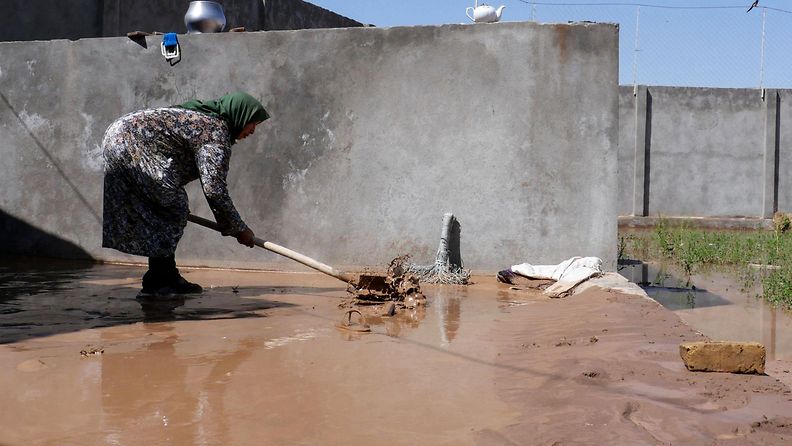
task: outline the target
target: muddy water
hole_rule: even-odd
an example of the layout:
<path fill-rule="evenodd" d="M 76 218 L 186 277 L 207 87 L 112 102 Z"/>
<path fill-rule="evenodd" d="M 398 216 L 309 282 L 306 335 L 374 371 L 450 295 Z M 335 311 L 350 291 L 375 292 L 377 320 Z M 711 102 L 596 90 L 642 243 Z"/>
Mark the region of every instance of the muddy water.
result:
<path fill-rule="evenodd" d="M 201 296 L 151 307 L 135 301 L 141 269 L 107 266 L 51 270 L 4 268 L 0 276 L 0 445 L 266 444 L 426 445 L 578 444 L 695 444 L 784 444 L 792 430 L 785 414 L 792 413 L 792 393 L 772 377 L 686 373 L 678 358 L 678 342 L 700 338 L 666 310 L 649 300 L 594 290 L 564 300 L 549 300 L 534 292 L 513 291 L 489 278 L 476 278 L 478 284 L 466 287 L 426 287 L 427 305 L 389 318 L 369 317 L 372 334 L 360 334 L 337 329 L 346 295 L 343 285 L 321 275 L 188 270 L 185 276 L 207 287 Z"/>
<path fill-rule="evenodd" d="M 18 273 L 14 280 L 4 281 L 0 315 L 2 348 L 0 355 L 0 387 L 3 410 L 0 414 L 0 444 L 143 444 L 259 444 L 264 438 L 273 444 L 294 444 L 297 432 L 301 444 L 456 444 L 472 430 L 497 427 L 510 420 L 511 409 L 494 395 L 492 364 L 495 355 L 480 334 L 492 328 L 500 303 L 492 299 L 472 298 L 466 289 L 436 291 L 431 307 L 401 312 L 392 318 L 369 318 L 373 334 L 359 335 L 334 328 L 343 312 L 338 306 L 346 296 L 343 285 L 314 274 L 261 274 L 202 271 L 188 272 L 185 277 L 208 286 L 205 294 L 173 306 L 145 309 L 135 299 L 140 268 L 103 267 L 86 270 Z M 17 289 L 32 278 L 45 285 L 38 290 Z M 81 356 L 87 345 L 104 353 Z M 465 369 L 455 380 L 437 379 Z M 459 409 L 477 407 L 475 414 Z"/>
<path fill-rule="evenodd" d="M 667 308 L 675 312 L 682 320 L 711 338 L 725 340 L 760 342 L 766 346 L 769 359 L 792 360 L 792 312 L 774 308 L 763 300 L 757 297 L 761 292 L 761 285 L 757 283 L 747 290 L 741 280 L 727 273 L 714 271 L 693 276 L 689 280 L 677 271 L 665 265 L 643 263 L 624 267 L 619 272 L 632 281 L 640 284 L 648 294 Z"/>

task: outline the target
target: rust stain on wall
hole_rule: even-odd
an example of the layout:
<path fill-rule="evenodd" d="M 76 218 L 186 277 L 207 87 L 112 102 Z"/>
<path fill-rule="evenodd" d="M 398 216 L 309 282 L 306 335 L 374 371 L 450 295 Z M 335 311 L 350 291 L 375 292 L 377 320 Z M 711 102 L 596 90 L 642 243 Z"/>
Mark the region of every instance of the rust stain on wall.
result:
<path fill-rule="evenodd" d="M 567 55 L 567 38 L 570 27 L 564 24 L 558 24 L 554 25 L 554 29 L 556 36 L 557 43 L 559 52 L 559 56 L 561 63 L 565 63 Z"/>

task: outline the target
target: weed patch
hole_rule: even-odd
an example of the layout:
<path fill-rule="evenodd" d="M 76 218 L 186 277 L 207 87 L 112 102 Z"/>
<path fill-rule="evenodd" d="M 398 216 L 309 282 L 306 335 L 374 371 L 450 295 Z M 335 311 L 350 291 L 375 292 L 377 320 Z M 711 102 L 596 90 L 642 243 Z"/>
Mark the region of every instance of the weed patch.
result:
<path fill-rule="evenodd" d="M 775 231 L 708 231 L 682 226 L 671 226 L 662 219 L 652 231 L 638 231 L 621 234 L 619 238 L 619 260 L 630 259 L 648 261 L 668 261 L 680 267 L 688 277 L 706 268 L 719 267 L 728 267 L 736 269 L 746 282 L 760 279 L 763 287 L 763 297 L 772 304 L 792 309 L 792 225 L 788 216 L 784 215 L 775 217 Z M 758 270 L 751 270 L 750 265 L 758 266 Z"/>

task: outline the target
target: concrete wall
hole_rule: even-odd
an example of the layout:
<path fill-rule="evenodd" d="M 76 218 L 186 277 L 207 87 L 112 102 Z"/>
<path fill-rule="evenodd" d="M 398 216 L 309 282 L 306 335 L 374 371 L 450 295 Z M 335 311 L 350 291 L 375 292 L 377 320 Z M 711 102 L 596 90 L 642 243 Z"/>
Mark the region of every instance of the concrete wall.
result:
<path fill-rule="evenodd" d="M 792 212 L 792 181 L 787 173 L 792 171 L 792 142 L 788 129 L 792 128 L 789 90 L 768 90 L 763 100 L 760 90 L 663 87 L 620 87 L 619 173 L 619 211 L 621 215 L 650 215 L 710 217 L 771 217 L 775 210 Z"/>
<path fill-rule="evenodd" d="M 261 98 L 274 117 L 235 147 L 228 184 L 239 211 L 257 234 L 334 265 L 382 265 L 398 254 L 411 253 L 418 262 L 431 263 L 438 245 L 443 212 L 454 212 L 462 224 L 461 250 L 467 267 L 492 271 L 518 262 L 555 263 L 574 255 L 600 255 L 610 268 L 615 268 L 618 122 L 617 29 L 615 25 L 506 23 L 494 25 L 457 25 L 390 29 L 362 28 L 184 36 L 182 62 L 171 68 L 159 55 L 158 38 L 150 37 L 146 48 L 126 38 L 0 43 L 0 202 L 0 210 L 103 259 L 130 259 L 114 251 L 101 248 L 102 170 L 100 143 L 105 128 L 117 117 L 132 110 L 173 104 L 192 98 L 212 98 L 241 88 Z M 294 264 L 261 250 L 250 250 L 200 227 L 189 227 L 176 255 L 185 263 L 294 268 Z M 196 184 L 190 186 L 191 208 L 197 215 L 212 215 Z M 1 247 L 13 249 L 15 234 L 2 234 Z"/>
<path fill-rule="evenodd" d="M 20 41 L 123 36 L 132 31 L 185 33 L 184 16 L 189 5 L 188 0 L 3 0 L 0 3 L 0 41 Z M 302 0 L 215 0 L 223 6 L 227 21 L 226 30 L 236 27 L 244 27 L 249 31 L 349 27 L 356 27 L 362 24 Z"/>

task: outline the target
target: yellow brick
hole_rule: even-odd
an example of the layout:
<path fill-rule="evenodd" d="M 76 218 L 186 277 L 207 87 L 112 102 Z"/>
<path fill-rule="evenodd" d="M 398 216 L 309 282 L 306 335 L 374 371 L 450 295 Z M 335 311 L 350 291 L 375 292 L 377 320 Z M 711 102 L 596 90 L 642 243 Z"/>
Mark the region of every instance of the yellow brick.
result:
<path fill-rule="evenodd" d="M 734 342 L 722 341 L 713 341 L 709 342 L 692 342 L 680 344 L 680 354 L 688 370 L 695 371 L 725 372 L 734 373 L 748 373 L 763 374 L 765 365 L 766 353 L 765 347 L 759 343 Z"/>

